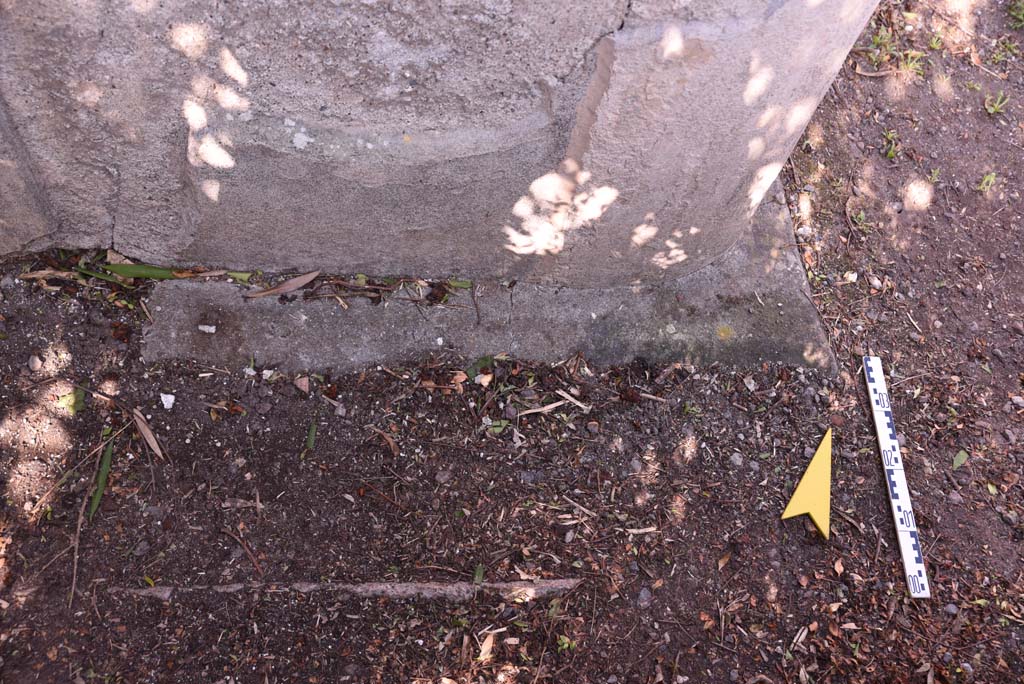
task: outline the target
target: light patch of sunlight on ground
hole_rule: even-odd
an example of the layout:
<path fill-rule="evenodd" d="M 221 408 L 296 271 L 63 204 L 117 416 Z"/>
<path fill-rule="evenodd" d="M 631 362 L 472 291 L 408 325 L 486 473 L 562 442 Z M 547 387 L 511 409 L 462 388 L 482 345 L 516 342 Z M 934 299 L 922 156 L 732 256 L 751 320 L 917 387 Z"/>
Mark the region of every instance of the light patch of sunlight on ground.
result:
<path fill-rule="evenodd" d="M 677 466 L 688 464 L 695 458 L 697 452 L 698 444 L 695 435 L 689 434 L 679 442 L 673 452 L 673 460 Z"/>
<path fill-rule="evenodd" d="M 945 102 L 951 102 L 956 99 L 951 78 L 948 74 L 936 72 L 933 76 L 931 83 L 934 94 L 941 100 Z"/>
<path fill-rule="evenodd" d="M 934 190 L 932 184 L 926 180 L 918 178 L 907 183 L 903 190 L 903 200 L 904 208 L 913 211 L 925 211 L 932 203 Z"/>
<path fill-rule="evenodd" d="M 906 98 L 911 77 L 901 72 L 898 72 L 884 79 L 884 85 L 886 97 L 890 103 L 897 103 L 901 102 Z"/>
<path fill-rule="evenodd" d="M 976 17 L 974 13 L 975 8 L 978 3 L 977 0 L 945 0 L 945 12 L 953 18 L 956 27 L 965 33 L 972 34 L 975 32 L 976 24 Z"/>
<path fill-rule="evenodd" d="M 874 160 L 867 160 L 861 166 L 860 173 L 856 183 L 859 192 L 865 197 L 872 199 L 878 199 L 877 193 L 871 188 L 871 182 L 875 175 L 876 166 Z"/>
<path fill-rule="evenodd" d="M 808 127 L 805 134 L 807 140 L 813 148 L 818 149 L 824 147 L 825 141 L 824 131 L 820 123 L 814 120 Z"/>
<path fill-rule="evenodd" d="M 827 350 L 818 346 L 813 343 L 809 343 L 804 346 L 803 358 L 809 365 L 819 367 L 825 367 L 829 365 L 829 354 Z"/>
<path fill-rule="evenodd" d="M 685 496 L 679 492 L 673 495 L 671 503 L 669 505 L 669 516 L 671 521 L 675 524 L 680 524 L 684 522 L 686 517 L 686 506 L 687 502 Z"/>
<path fill-rule="evenodd" d="M 813 226 L 813 207 L 811 193 L 803 191 L 798 194 L 798 222 L 804 225 Z"/>
<path fill-rule="evenodd" d="M 67 410 L 57 405 L 55 398 L 73 390 L 69 382 L 57 383 L 38 393 L 38 399 L 17 413 L 9 412 L 0 422 L 0 444 L 7 445 L 13 450 L 15 457 L 8 474 L 4 495 L 21 514 L 27 515 L 39 498 L 48 491 L 55 481 L 56 475 L 51 463 L 59 462 L 62 456 L 72 449 L 71 439 L 63 424 L 68 415 Z"/>
<path fill-rule="evenodd" d="M 71 354 L 65 343 L 61 342 L 57 342 L 51 344 L 44 353 L 38 357 L 42 363 L 38 371 L 40 377 L 46 376 L 51 377 L 59 374 L 69 368 L 72 360 Z"/>

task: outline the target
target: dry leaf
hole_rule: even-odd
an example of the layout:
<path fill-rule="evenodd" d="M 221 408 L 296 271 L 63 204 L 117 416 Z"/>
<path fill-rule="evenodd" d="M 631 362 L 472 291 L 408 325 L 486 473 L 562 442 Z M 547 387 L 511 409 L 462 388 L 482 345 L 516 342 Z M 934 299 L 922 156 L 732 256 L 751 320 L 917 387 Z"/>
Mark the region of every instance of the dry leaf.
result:
<path fill-rule="evenodd" d="M 156 437 L 149 426 L 145 418 L 139 409 L 135 408 L 133 411 L 133 419 L 138 430 L 144 440 L 157 456 L 159 458 L 163 458 L 162 452 Z"/>
<path fill-rule="evenodd" d="M 718 561 L 718 570 L 721 571 L 729 561 L 731 557 L 731 551 L 724 554 Z"/>
<path fill-rule="evenodd" d="M 43 269 L 43 270 L 28 272 L 18 275 L 17 278 L 21 280 L 35 280 L 49 278 L 75 279 L 79 276 L 76 273 L 67 271 L 59 271 L 52 269 Z"/>
<path fill-rule="evenodd" d="M 844 567 L 841 559 L 838 559 L 834 565 L 834 569 L 837 575 L 842 575 L 844 571 Z"/>
<path fill-rule="evenodd" d="M 463 394 L 464 391 L 463 384 L 468 378 L 467 374 L 461 371 L 458 371 L 453 374 L 451 384 L 455 387 L 457 394 Z"/>
<path fill-rule="evenodd" d="M 482 644 L 479 656 L 477 657 L 477 661 L 484 662 L 491 658 L 494 641 L 494 633 L 489 633 Z"/>
<path fill-rule="evenodd" d="M 108 249 L 106 255 L 107 262 L 111 264 L 134 264 L 131 260 L 116 251 L 112 249 Z"/>
<path fill-rule="evenodd" d="M 320 273 L 320 271 L 314 271 L 288 280 L 274 287 L 257 292 L 247 293 L 244 296 L 248 298 L 254 298 L 284 294 L 292 292 L 301 288 L 314 280 Z"/>
<path fill-rule="evenodd" d="M 381 436 L 385 441 L 392 452 L 393 456 L 398 457 L 400 454 L 400 450 L 395 441 L 392 437 L 381 430 L 373 426 L 366 426 L 371 430 Z"/>

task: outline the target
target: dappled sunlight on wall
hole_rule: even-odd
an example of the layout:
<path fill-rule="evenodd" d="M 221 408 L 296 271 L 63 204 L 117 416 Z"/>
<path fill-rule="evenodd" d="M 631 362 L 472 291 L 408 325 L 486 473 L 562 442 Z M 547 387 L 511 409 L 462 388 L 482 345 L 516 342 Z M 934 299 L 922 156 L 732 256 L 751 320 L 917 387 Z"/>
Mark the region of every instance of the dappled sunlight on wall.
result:
<path fill-rule="evenodd" d="M 618 197 L 618 191 L 609 185 L 593 186 L 588 172 L 582 170 L 576 162 L 570 159 L 563 162 L 560 169 L 543 175 L 529 185 L 529 194 L 521 197 L 512 208 L 512 212 L 520 222 L 518 229 L 508 225 L 502 227 L 507 240 L 506 249 L 520 255 L 551 255 L 560 253 L 565 247 L 567 233 L 599 219 Z"/>
<path fill-rule="evenodd" d="M 748 191 L 749 209 L 752 213 L 761 202 L 768 189 L 776 179 L 783 165 L 780 161 L 762 165 L 755 174 L 754 179 Z"/>
<path fill-rule="evenodd" d="M 190 82 L 191 93 L 182 101 L 181 114 L 188 127 L 187 160 L 194 167 L 208 167 L 216 171 L 225 171 L 235 168 L 235 156 L 230 151 L 233 146 L 230 136 L 224 130 L 218 130 L 214 119 L 221 117 L 231 120 L 234 113 L 247 113 L 252 103 L 231 85 L 217 81 L 214 77 L 204 73 L 195 73 Z M 174 48 L 195 63 L 206 54 L 209 48 L 210 38 L 205 27 L 197 23 L 180 23 L 172 27 L 169 33 L 169 41 Z M 249 75 L 229 47 L 222 47 L 218 54 L 218 66 L 225 76 L 241 87 L 249 86 Z M 213 204 L 220 201 L 221 180 L 208 178 L 199 182 L 202 195 Z"/>

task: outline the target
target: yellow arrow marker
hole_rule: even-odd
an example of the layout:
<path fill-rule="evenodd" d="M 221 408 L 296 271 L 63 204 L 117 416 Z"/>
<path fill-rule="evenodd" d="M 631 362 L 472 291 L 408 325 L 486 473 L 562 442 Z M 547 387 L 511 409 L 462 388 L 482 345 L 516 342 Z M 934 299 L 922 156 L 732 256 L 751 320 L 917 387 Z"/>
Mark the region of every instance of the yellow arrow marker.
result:
<path fill-rule="evenodd" d="M 831 452 L 831 428 L 826 432 L 813 457 L 805 471 L 781 517 L 785 519 L 807 513 L 821 533 L 828 539 L 830 527 Z"/>

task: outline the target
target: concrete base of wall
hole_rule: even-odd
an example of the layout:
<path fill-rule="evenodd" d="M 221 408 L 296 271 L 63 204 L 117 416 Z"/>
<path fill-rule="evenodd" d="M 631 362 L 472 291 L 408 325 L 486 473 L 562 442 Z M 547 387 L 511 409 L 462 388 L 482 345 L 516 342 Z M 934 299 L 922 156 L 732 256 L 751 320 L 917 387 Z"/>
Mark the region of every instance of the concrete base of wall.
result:
<path fill-rule="evenodd" d="M 272 298 L 245 300 L 239 287 L 223 282 L 168 281 L 157 285 L 148 307 L 155 320 L 146 333 L 143 353 L 147 362 L 193 358 L 209 364 L 237 367 L 251 361 L 288 370 L 319 369 L 352 370 L 376 363 L 398 364 L 436 353 L 453 353 L 472 358 L 505 352 L 522 359 L 554 362 L 581 351 L 592 364 L 607 365 L 639 356 L 653 362 L 684 360 L 746 364 L 763 360 L 829 368 L 835 363 L 809 292 L 796 249 L 788 209 L 776 200 L 765 200 L 757 212 L 751 231 L 717 263 L 664 287 L 620 287 L 585 289 L 491 282 L 476 283 L 476 298 L 461 294 L 452 305 L 423 307 L 397 301 L 381 307 L 356 298 L 344 310 L 333 300 L 282 302 Z M 213 334 L 198 330 L 200 325 L 217 327 Z"/>

